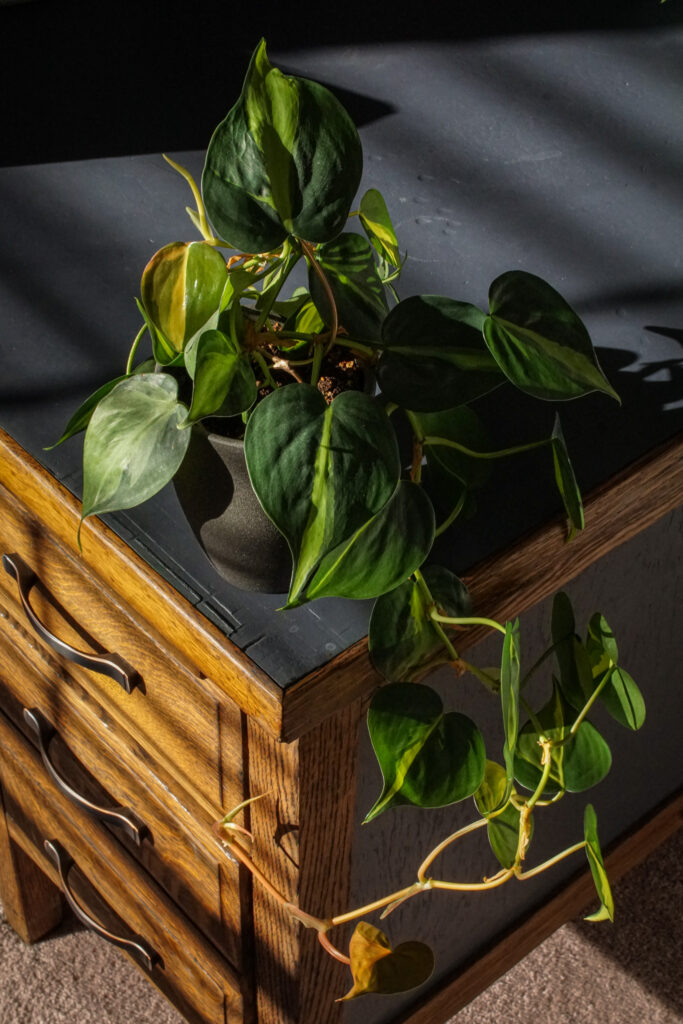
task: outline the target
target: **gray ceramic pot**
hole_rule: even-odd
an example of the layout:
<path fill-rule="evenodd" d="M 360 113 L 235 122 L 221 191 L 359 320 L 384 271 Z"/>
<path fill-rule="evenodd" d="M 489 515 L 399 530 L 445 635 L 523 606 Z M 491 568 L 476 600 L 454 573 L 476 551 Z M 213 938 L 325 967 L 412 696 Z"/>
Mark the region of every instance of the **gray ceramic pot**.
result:
<path fill-rule="evenodd" d="M 208 432 L 200 425 L 194 425 L 186 456 L 174 479 L 174 486 L 182 508 L 199 542 L 216 570 L 231 584 L 241 589 L 278 594 L 288 592 L 291 572 L 291 557 L 286 542 L 264 513 L 252 489 L 247 470 L 243 442 Z"/>

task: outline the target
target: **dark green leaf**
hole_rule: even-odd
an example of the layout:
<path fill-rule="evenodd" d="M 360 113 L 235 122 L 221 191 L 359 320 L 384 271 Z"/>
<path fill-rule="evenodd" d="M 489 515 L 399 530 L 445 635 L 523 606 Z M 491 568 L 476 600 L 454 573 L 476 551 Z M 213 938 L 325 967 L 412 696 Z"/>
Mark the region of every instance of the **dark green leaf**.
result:
<path fill-rule="evenodd" d="M 614 903 L 598 839 L 596 814 L 593 807 L 589 804 L 585 809 L 584 818 L 584 836 L 586 843 L 585 850 L 597 893 L 601 902 L 600 910 L 584 919 L 591 921 L 598 921 L 608 919 L 613 922 L 614 916 Z"/>
<path fill-rule="evenodd" d="M 328 596 L 345 597 L 359 599 L 377 597 L 392 590 L 420 566 L 431 549 L 434 537 L 434 511 L 428 497 L 420 486 L 409 481 L 400 480 L 394 493 L 385 506 L 353 534 L 326 554 L 306 588 L 305 600 Z"/>
<path fill-rule="evenodd" d="M 552 762 L 546 793 L 550 795 L 564 789 L 570 792 L 581 792 L 595 785 L 603 779 L 611 767 L 611 754 L 606 742 L 588 720 L 584 720 L 571 740 L 563 746 L 553 747 L 551 752 Z M 542 749 L 538 742 L 540 734 L 554 741 L 563 740 L 568 734 L 576 717 L 575 713 L 563 699 L 559 687 L 555 682 L 552 699 L 538 713 L 533 721 L 527 722 L 519 734 L 514 765 L 515 777 L 521 785 L 530 790 L 534 790 L 540 781 L 542 770 L 541 760 Z"/>
<path fill-rule="evenodd" d="M 537 398 L 549 400 L 571 399 L 598 390 L 620 400 L 600 369 L 587 329 L 580 319 L 558 292 L 540 278 L 522 271 L 511 271 L 500 276 L 492 284 L 489 292 L 490 314 L 483 326 L 486 342 L 501 370 L 516 387 Z"/>
<path fill-rule="evenodd" d="M 551 439 L 556 483 L 570 523 L 569 540 L 573 537 L 576 531 L 582 530 L 585 525 L 582 500 L 561 428 L 559 415 L 556 415 Z"/>
<path fill-rule="evenodd" d="M 360 205 L 360 220 L 370 242 L 377 252 L 393 266 L 397 267 L 400 263 L 400 255 L 396 236 L 384 198 L 377 189 L 369 189 L 362 197 Z"/>
<path fill-rule="evenodd" d="M 510 868 L 515 864 L 519 842 L 520 812 L 510 803 L 503 811 L 490 819 L 487 825 L 487 829 L 490 846 L 499 863 L 505 868 Z M 525 846 L 526 850 L 533 834 L 533 817 L 531 814 L 526 821 L 529 831 Z"/>
<path fill-rule="evenodd" d="M 495 362 L 487 350 L 482 337 L 482 326 L 486 315 L 472 305 L 440 296 L 424 295 L 406 298 L 392 310 L 383 322 L 381 346 L 384 350 L 378 365 L 378 382 L 387 399 L 405 408 L 417 411 L 439 411 L 467 403 L 497 387 L 504 380 Z"/>
<path fill-rule="evenodd" d="M 431 688 L 417 683 L 393 683 L 380 688 L 373 697 L 367 719 L 371 740 L 382 772 L 384 783 L 381 795 L 364 820 L 370 821 L 392 805 L 411 804 L 422 807 L 441 807 L 473 795 L 480 785 L 484 774 L 485 756 L 483 739 L 475 724 L 466 716 L 453 712 L 444 714 L 441 699 Z"/>
<path fill-rule="evenodd" d="M 71 437 L 86 429 L 93 413 L 99 402 L 112 391 L 117 384 L 126 379 L 126 375 L 122 375 L 103 385 L 87 398 L 69 420 L 59 440 L 43 450 L 50 451 Z"/>
<path fill-rule="evenodd" d="M 279 389 L 257 404 L 250 417 L 245 436 L 245 453 L 252 484 L 264 510 L 288 541 L 295 565 L 289 604 L 302 600 L 305 589 L 324 557 L 349 538 L 383 508 L 396 489 L 400 470 L 396 437 L 388 417 L 374 398 L 356 391 L 343 392 L 328 406 L 319 391 L 310 385 L 292 384 Z"/>
<path fill-rule="evenodd" d="M 502 652 L 500 686 L 501 704 L 504 733 L 504 743 L 503 752 L 506 769 L 507 787 L 507 796 L 511 789 L 514 776 L 514 757 L 518 734 L 519 724 L 520 662 L 520 639 L 519 620 L 506 623 L 506 632 Z"/>
<path fill-rule="evenodd" d="M 284 75 L 270 64 L 262 40 L 252 57 L 239 100 L 217 128 L 209 144 L 202 179 L 202 189 L 207 212 L 218 234 L 240 250 L 254 254 L 278 249 L 290 234 L 316 243 L 330 240 L 343 229 L 362 174 L 362 150 L 356 129 L 343 107 L 328 90 L 315 82 Z"/>
<path fill-rule="evenodd" d="M 577 710 L 581 710 L 593 691 L 591 667 L 585 649 L 581 644 L 575 634 L 575 618 L 569 597 L 563 592 L 559 592 L 554 596 L 552 612 L 552 638 L 559 669 L 559 684 L 565 700 Z"/>
<path fill-rule="evenodd" d="M 373 341 L 379 338 L 381 325 L 388 312 L 388 307 L 384 287 L 379 277 L 370 245 L 364 238 L 357 234 L 343 233 L 332 241 L 320 247 L 316 254 L 318 262 L 327 279 L 336 304 L 340 324 L 356 339 Z M 309 266 L 308 279 L 311 296 L 321 316 L 328 326 L 332 323 L 330 304 L 317 273 Z"/>
<path fill-rule="evenodd" d="M 211 330 L 203 333 L 194 344 L 194 383 L 192 399 L 186 422 L 193 423 L 207 416 L 229 416 L 238 414 L 249 409 L 256 399 L 257 390 L 254 374 L 244 354 L 233 340 L 218 330 Z"/>
<path fill-rule="evenodd" d="M 406 681 L 428 664 L 432 666 L 440 661 L 447 661 L 450 657 L 428 613 L 420 587 L 412 580 L 408 580 L 378 599 L 374 606 L 369 625 L 368 643 L 371 660 L 374 666 L 388 681 Z M 449 569 L 429 565 L 422 570 L 425 581 L 438 607 L 444 615 L 455 617 L 470 615 L 471 604 L 467 588 Z"/>
<path fill-rule="evenodd" d="M 475 452 L 486 452 L 491 450 L 489 437 L 480 419 L 474 411 L 464 405 L 434 413 L 419 412 L 414 415 L 424 436 L 435 436 L 454 441 Z M 430 445 L 425 448 L 428 464 L 437 463 L 438 467 L 456 478 L 469 489 L 480 487 L 488 480 L 491 474 L 491 464 L 489 460 L 475 458 L 453 448 L 441 445 Z"/>
<path fill-rule="evenodd" d="M 368 993 L 393 994 L 406 991 L 422 984 L 431 976 L 434 968 L 434 957 L 432 951 L 425 944 L 414 941 L 403 942 L 392 950 L 387 936 L 369 923 L 361 921 L 357 924 L 349 945 L 350 967 L 353 979 L 353 987 L 343 998 L 343 1002 Z"/>
<path fill-rule="evenodd" d="M 98 405 L 93 414 L 86 432 L 84 447 L 83 517 L 133 507 L 155 494 L 172 478 L 181 463 L 189 443 L 190 431 L 178 428 L 187 411 L 177 398 L 177 382 L 167 373 L 151 373 L 131 376 L 118 384 Z"/>

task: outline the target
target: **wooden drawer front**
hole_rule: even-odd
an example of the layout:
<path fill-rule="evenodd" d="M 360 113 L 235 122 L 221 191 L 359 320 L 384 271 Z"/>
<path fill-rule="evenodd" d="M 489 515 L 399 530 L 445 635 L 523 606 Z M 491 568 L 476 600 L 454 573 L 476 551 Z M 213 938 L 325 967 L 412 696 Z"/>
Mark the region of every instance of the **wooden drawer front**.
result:
<path fill-rule="evenodd" d="M 239 976 L 118 844 L 86 816 L 76 811 L 46 777 L 38 757 L 5 717 L 0 714 L 0 777 L 7 814 L 14 823 L 12 838 L 20 843 L 54 881 L 59 882 L 55 868 L 44 852 L 44 840 L 56 840 L 74 860 L 76 867 L 69 872 L 68 881 L 82 907 L 113 933 L 129 939 L 137 934 L 159 957 L 160 961 L 146 974 L 194 1024 L 239 1024 L 243 1019 Z"/>
<path fill-rule="evenodd" d="M 29 592 L 30 603 L 39 620 L 51 634 L 80 651 L 98 654 L 105 652 L 119 656 L 138 674 L 141 683 L 128 694 L 117 682 L 57 654 L 58 661 L 69 669 L 151 755 L 216 811 L 234 806 L 243 799 L 241 714 L 235 704 L 213 692 L 210 683 L 201 681 L 179 651 L 167 651 L 151 624 L 135 619 L 115 595 L 106 595 L 98 578 L 68 554 L 10 492 L 0 486 L 0 541 L 3 554 L 17 554 L 38 579 Z M 17 580 L 5 571 L 0 571 L 0 599 L 14 616 L 26 622 L 26 612 L 21 608 Z"/>
<path fill-rule="evenodd" d="M 38 746 L 37 736 L 24 720 L 24 708 L 37 708 L 57 731 L 49 745 L 49 756 L 59 773 L 76 792 L 100 807 L 117 807 L 131 812 L 144 828 L 139 844 L 123 827 L 109 826 L 111 832 L 150 873 L 216 946 L 237 967 L 241 966 L 241 911 L 239 869 L 223 855 L 211 831 L 211 823 L 197 805 L 194 818 L 187 801 L 151 785 L 144 773 L 129 772 L 122 767 L 122 750 L 111 751 L 100 734 L 79 718 L 68 686 L 56 687 L 21 656 L 11 642 L 17 631 L 5 619 L 0 630 L 0 707 L 34 746 Z"/>

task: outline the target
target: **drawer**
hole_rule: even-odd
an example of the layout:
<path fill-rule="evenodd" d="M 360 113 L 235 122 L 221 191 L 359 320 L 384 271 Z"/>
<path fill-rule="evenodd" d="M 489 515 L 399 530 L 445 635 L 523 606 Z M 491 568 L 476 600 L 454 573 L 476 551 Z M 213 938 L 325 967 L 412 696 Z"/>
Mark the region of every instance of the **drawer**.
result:
<path fill-rule="evenodd" d="M 97 576 L 71 556 L 10 492 L 0 486 L 0 542 L 3 554 L 18 555 L 29 573 L 22 589 L 31 609 L 22 606 L 17 580 L 5 571 L 0 571 L 0 600 L 11 614 L 27 623 L 33 613 L 38 621 L 29 626 L 37 631 L 42 645 L 51 648 L 57 659 L 139 743 L 149 757 L 161 764 L 215 812 L 234 806 L 243 799 L 242 760 L 242 723 L 239 708 L 199 675 L 178 650 L 170 650 L 151 624 L 136 617 L 115 594 L 105 593 Z M 102 657 L 110 668 L 112 662 L 127 672 L 131 693 L 107 675 L 84 666 L 63 650 L 64 643 L 86 655 Z"/>
<path fill-rule="evenodd" d="M 74 862 L 64 872 L 71 896 L 81 908 L 114 936 L 143 945 L 147 960 L 136 954 L 131 958 L 193 1024 L 242 1024 L 243 1006 L 240 977 L 127 853 L 89 818 L 76 811 L 44 775 L 41 761 L 5 717 L 0 714 L 0 777 L 11 836 L 60 887 L 64 888 L 53 860 L 49 858 L 44 845 L 46 840 L 56 842 Z"/>
<path fill-rule="evenodd" d="M 155 785 L 145 772 L 130 770 L 124 749 L 111 750 L 100 733 L 79 717 L 69 684 L 55 685 L 20 655 L 12 642 L 19 630 L 7 618 L 0 622 L 0 707 L 36 748 L 40 745 L 35 731 L 25 722 L 24 709 L 37 709 L 54 729 L 45 751 L 56 772 L 73 791 L 100 808 L 114 808 L 119 819 L 103 823 L 234 965 L 241 966 L 242 907 L 240 870 L 226 859 L 211 831 L 211 822 L 198 805 L 192 813 L 188 800 Z"/>

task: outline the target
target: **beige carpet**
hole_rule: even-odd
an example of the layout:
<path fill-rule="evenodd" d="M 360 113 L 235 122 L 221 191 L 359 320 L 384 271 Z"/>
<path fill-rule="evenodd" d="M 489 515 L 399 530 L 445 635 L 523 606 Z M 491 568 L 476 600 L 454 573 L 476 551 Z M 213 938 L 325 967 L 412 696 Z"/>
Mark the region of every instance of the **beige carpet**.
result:
<path fill-rule="evenodd" d="M 615 887 L 616 919 L 614 926 L 573 923 L 562 928 L 452 1020 L 451 1024 L 562 1024 L 679 1024 L 683 1019 L 683 830 Z M 182 1024 L 180 1017 L 122 956 L 70 920 L 48 939 L 27 949 L 0 916 L 0 1024 Z"/>

